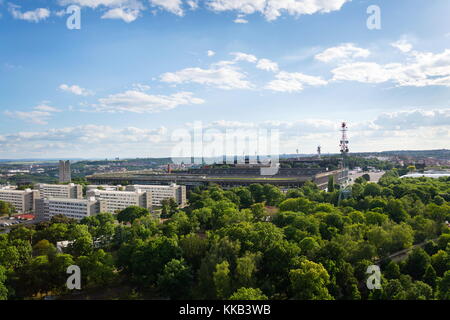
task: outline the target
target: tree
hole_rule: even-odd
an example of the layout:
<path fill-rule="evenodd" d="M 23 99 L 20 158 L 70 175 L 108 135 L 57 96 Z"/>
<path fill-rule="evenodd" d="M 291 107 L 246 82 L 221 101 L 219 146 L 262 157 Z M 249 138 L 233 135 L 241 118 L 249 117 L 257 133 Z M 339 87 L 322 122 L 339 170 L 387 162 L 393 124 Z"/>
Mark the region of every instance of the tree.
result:
<path fill-rule="evenodd" d="M 133 245 L 131 247 L 130 254 L 123 260 L 125 264 L 129 266 L 134 282 L 142 286 L 146 286 L 153 285 L 156 281 L 158 275 L 167 263 L 173 259 L 179 259 L 181 256 L 181 251 L 176 240 L 174 239 L 163 236 L 159 236 L 154 239 L 150 239 L 146 241 L 138 241 Z"/>
<path fill-rule="evenodd" d="M 237 259 L 235 272 L 236 276 L 236 282 L 238 286 L 247 287 L 253 287 L 256 283 L 255 275 L 258 270 L 258 265 L 262 255 L 260 252 L 254 253 L 247 252 L 244 256 Z"/>
<path fill-rule="evenodd" d="M 112 239 L 114 235 L 115 227 L 114 225 L 115 221 L 115 217 L 110 213 L 100 213 L 100 214 L 92 216 L 87 217 L 81 220 L 80 223 L 88 226 L 89 232 L 93 238 L 97 240 L 103 245 L 107 245 Z"/>
<path fill-rule="evenodd" d="M 442 250 L 446 250 L 447 247 L 450 242 L 450 233 L 445 233 L 447 234 L 443 234 L 438 238 L 437 243 L 439 249 Z"/>
<path fill-rule="evenodd" d="M 431 257 L 431 263 L 436 272 L 438 276 L 443 276 L 444 273 L 448 270 L 449 270 L 450 264 L 450 256 L 446 251 L 440 250 L 438 252 Z"/>
<path fill-rule="evenodd" d="M 0 300 L 7 300 L 8 295 L 8 291 L 5 285 L 6 279 L 6 269 L 2 266 L 0 264 Z"/>
<path fill-rule="evenodd" d="M 269 298 L 258 288 L 249 288 L 241 287 L 230 296 L 229 300 L 266 300 Z"/>
<path fill-rule="evenodd" d="M 69 228 L 68 224 L 64 223 L 53 223 L 48 227 L 41 230 L 37 231 L 34 237 L 34 242 L 45 239 L 54 244 L 57 242 L 61 241 L 68 240 L 68 236 Z"/>
<path fill-rule="evenodd" d="M 437 298 L 441 300 L 450 300 L 450 270 L 445 272 L 443 278 L 438 282 L 437 291 Z"/>
<path fill-rule="evenodd" d="M 90 235 L 86 235 L 78 238 L 73 241 L 68 247 L 68 252 L 72 254 L 74 256 L 85 256 L 91 254 L 93 250 L 93 240 L 91 236 Z"/>
<path fill-rule="evenodd" d="M 17 239 L 23 240 L 24 241 L 31 242 L 32 238 L 35 233 L 35 231 L 29 228 L 23 227 L 24 226 L 20 226 L 18 227 L 12 228 L 9 234 L 8 235 L 9 240 L 11 241 Z"/>
<path fill-rule="evenodd" d="M 178 210 L 178 205 L 174 199 L 172 198 L 168 198 L 170 199 L 165 199 L 161 201 L 162 211 L 162 217 L 167 218 L 169 218 L 175 214 Z"/>
<path fill-rule="evenodd" d="M 208 248 L 208 240 L 203 238 L 196 234 L 190 234 L 185 236 L 181 237 L 180 242 L 180 246 L 183 252 L 183 256 L 186 260 L 186 262 L 190 264 L 193 268 L 195 270 L 199 269 L 201 262 L 201 260 L 205 255 Z"/>
<path fill-rule="evenodd" d="M 360 177 L 362 178 L 366 181 L 369 182 L 370 180 L 370 175 L 366 173 L 367 174 L 364 174 Z"/>
<path fill-rule="evenodd" d="M 240 207 L 243 208 L 249 208 L 254 202 L 252 195 L 249 189 L 244 187 L 237 187 L 239 188 L 234 188 L 233 191 L 239 198 Z"/>
<path fill-rule="evenodd" d="M 308 260 L 303 260 L 300 265 L 300 268 L 291 270 L 289 275 L 293 297 L 300 300 L 332 300 L 333 298 L 329 293 L 327 287 L 330 282 L 330 277 L 326 269 L 321 265 Z"/>
<path fill-rule="evenodd" d="M 255 221 L 263 221 L 267 215 L 267 211 L 263 203 L 256 203 L 251 206 L 251 211 L 253 215 Z"/>
<path fill-rule="evenodd" d="M 389 279 L 397 279 L 400 277 L 401 273 L 399 265 L 396 262 L 392 261 L 387 265 L 384 275 Z"/>
<path fill-rule="evenodd" d="M 280 202 L 284 200 L 284 195 L 279 188 L 272 185 L 267 184 L 263 186 L 263 188 L 266 200 L 266 204 L 270 206 L 275 206 L 279 204 Z"/>
<path fill-rule="evenodd" d="M 119 212 L 117 216 L 117 220 L 120 222 L 126 222 L 124 223 L 130 222 L 130 223 L 134 221 L 136 219 L 149 215 L 149 210 L 141 207 L 135 206 L 131 206 Z"/>
<path fill-rule="evenodd" d="M 84 256 L 77 257 L 76 263 L 82 271 L 81 273 L 83 286 L 88 288 L 103 287 L 113 284 L 117 276 L 112 255 L 101 249 Z"/>
<path fill-rule="evenodd" d="M 363 194 L 365 197 L 370 196 L 374 197 L 377 196 L 381 195 L 381 186 L 375 183 L 367 183 L 364 188 L 364 190 Z"/>
<path fill-rule="evenodd" d="M 216 294 L 219 299 L 225 299 L 230 296 L 231 290 L 231 279 L 229 266 L 230 266 L 228 262 L 227 261 L 223 261 L 223 262 L 216 265 L 216 269 L 214 273 L 213 274 L 213 279 L 216 290 Z"/>
<path fill-rule="evenodd" d="M 328 181 L 328 192 L 334 192 L 334 176 L 329 176 Z"/>
<path fill-rule="evenodd" d="M 426 269 L 423 277 L 423 281 L 429 285 L 433 288 L 435 288 L 436 284 L 437 277 L 436 272 L 431 264 L 429 264 Z"/>
<path fill-rule="evenodd" d="M 386 209 L 387 213 L 388 213 L 390 218 L 397 223 L 399 223 L 406 220 L 408 216 L 406 210 L 404 209 L 401 201 L 397 199 L 390 199 L 388 203 Z"/>
<path fill-rule="evenodd" d="M 160 275 L 157 282 L 158 287 L 160 291 L 163 295 L 171 298 L 172 299 L 188 299 L 190 296 L 190 292 L 192 285 L 193 278 L 191 270 L 189 266 L 185 263 L 183 259 L 173 259 L 164 266 L 163 272 Z"/>
<path fill-rule="evenodd" d="M 421 248 L 415 248 L 412 252 L 408 257 L 404 266 L 404 269 L 407 274 L 411 275 L 414 279 L 419 280 L 423 277 L 427 268 L 430 264 L 431 260 L 428 254 Z"/>
<path fill-rule="evenodd" d="M 0 201 L 0 216 L 2 216 L 6 215 L 11 216 L 16 211 L 13 205 L 8 202 Z"/>
<path fill-rule="evenodd" d="M 56 247 L 47 240 L 45 239 L 43 239 L 36 243 L 33 247 L 33 252 L 35 256 L 44 255 L 48 256 L 56 254 Z"/>

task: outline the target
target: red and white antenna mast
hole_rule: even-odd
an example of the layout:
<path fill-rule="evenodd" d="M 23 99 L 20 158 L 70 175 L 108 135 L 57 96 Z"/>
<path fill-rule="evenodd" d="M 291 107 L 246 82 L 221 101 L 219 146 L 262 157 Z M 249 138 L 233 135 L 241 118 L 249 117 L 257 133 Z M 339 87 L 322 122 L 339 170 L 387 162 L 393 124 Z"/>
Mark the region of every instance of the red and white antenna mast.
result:
<path fill-rule="evenodd" d="M 347 135 L 348 129 L 346 122 L 342 122 L 341 127 L 342 136 L 340 142 L 340 151 L 344 158 L 349 152 L 348 143 L 349 145 L 349 143 Z"/>

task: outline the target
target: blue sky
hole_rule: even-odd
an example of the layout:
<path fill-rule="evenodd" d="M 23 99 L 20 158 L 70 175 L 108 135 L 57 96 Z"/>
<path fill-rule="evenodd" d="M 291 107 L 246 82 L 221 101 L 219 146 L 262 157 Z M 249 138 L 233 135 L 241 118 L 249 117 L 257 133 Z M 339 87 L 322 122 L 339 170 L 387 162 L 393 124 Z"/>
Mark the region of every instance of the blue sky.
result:
<path fill-rule="evenodd" d="M 171 136 L 175 130 L 189 127 L 192 123 L 200 121 L 204 127 L 221 131 L 232 128 L 277 128 L 281 136 L 280 152 L 294 153 L 297 148 L 306 153 L 314 153 L 319 143 L 325 153 L 338 151 L 338 126 L 343 119 L 349 123 L 351 151 L 377 151 L 397 149 L 450 148 L 450 132 L 450 1 L 400 0 L 395 1 L 337 0 L 137 0 L 0 0 L 0 158 L 97 157 L 150 157 L 169 156 L 174 146 Z M 68 30 L 66 9 L 71 3 L 81 7 L 81 30 Z M 381 10 L 381 30 L 368 30 L 366 23 L 369 16 L 366 11 L 370 5 L 378 5 Z"/>

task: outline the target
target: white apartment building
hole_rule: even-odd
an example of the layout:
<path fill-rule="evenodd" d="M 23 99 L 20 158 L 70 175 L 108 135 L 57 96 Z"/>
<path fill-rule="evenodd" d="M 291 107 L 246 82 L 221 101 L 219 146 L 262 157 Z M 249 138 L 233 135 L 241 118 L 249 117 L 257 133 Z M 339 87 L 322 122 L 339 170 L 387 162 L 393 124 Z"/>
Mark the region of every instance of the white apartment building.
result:
<path fill-rule="evenodd" d="M 5 188 L 0 189 L 0 201 L 8 202 L 8 203 L 12 204 L 18 213 L 32 213 L 34 210 L 34 199 L 39 197 L 39 191 L 35 190 L 28 189 L 24 190 L 17 190 L 5 187 Z"/>
<path fill-rule="evenodd" d="M 161 206 L 162 200 L 173 198 L 179 206 L 184 207 L 186 204 L 186 186 L 183 186 L 175 184 L 169 185 L 130 185 L 125 188 L 129 191 L 133 191 L 140 190 L 146 192 L 151 193 L 152 203 L 153 206 Z"/>
<path fill-rule="evenodd" d="M 137 206 L 149 209 L 153 208 L 152 207 L 152 203 L 151 194 L 140 190 L 132 191 L 123 191 L 101 190 L 96 189 L 87 191 L 87 196 L 88 198 L 92 197 L 105 202 L 105 212 L 116 213 L 130 206 Z"/>
<path fill-rule="evenodd" d="M 56 215 L 63 215 L 67 217 L 79 220 L 89 216 L 95 215 L 105 211 L 105 203 L 92 198 L 88 199 L 74 199 L 52 198 L 44 198 L 42 199 L 36 199 L 35 203 L 36 209 L 36 214 L 39 219 L 47 220 Z"/>
<path fill-rule="evenodd" d="M 87 191 L 98 189 L 100 190 L 113 191 L 125 191 L 125 187 L 124 187 L 120 185 L 114 186 L 116 185 L 87 185 L 86 188 Z"/>
<path fill-rule="evenodd" d="M 58 198 L 79 199 L 83 199 L 83 190 L 81 185 L 71 183 L 69 184 L 37 184 L 37 188 L 40 192 L 41 198 Z"/>

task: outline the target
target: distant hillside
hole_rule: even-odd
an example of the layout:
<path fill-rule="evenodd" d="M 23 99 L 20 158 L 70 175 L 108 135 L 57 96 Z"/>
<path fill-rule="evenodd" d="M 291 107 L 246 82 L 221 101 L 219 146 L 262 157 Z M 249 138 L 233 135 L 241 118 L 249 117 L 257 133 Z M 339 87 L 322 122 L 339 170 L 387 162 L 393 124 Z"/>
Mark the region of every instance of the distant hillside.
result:
<path fill-rule="evenodd" d="M 394 151 L 372 152 L 356 153 L 352 153 L 353 156 L 366 156 L 370 155 L 377 156 L 400 156 L 404 157 L 425 158 L 429 158 L 429 157 L 437 159 L 446 160 L 450 160 L 450 150 L 446 149 L 442 149 L 438 150 L 400 150 Z"/>

